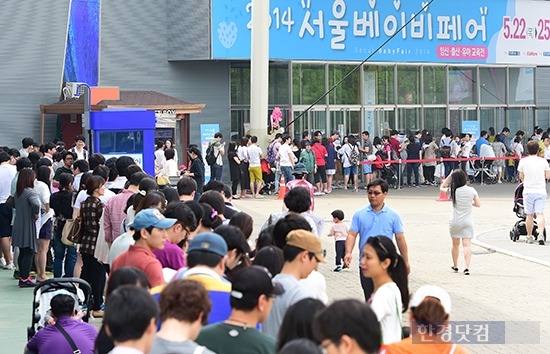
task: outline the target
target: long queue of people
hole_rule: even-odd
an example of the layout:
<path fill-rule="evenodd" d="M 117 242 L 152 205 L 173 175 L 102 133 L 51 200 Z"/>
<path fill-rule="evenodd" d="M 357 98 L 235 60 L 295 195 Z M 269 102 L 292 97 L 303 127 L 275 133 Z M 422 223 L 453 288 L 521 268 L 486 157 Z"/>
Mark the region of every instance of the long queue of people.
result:
<path fill-rule="evenodd" d="M 251 240 L 254 219 L 232 206 L 233 190 L 214 179 L 200 188 L 194 178 L 183 176 L 175 188 L 160 189 L 153 177 L 145 174 L 128 156 L 106 161 L 100 154 L 92 154 L 86 159 L 69 150 L 62 152 L 63 165 L 54 172 L 44 157 L 35 164 L 27 157 L 14 158 L 16 172 L 9 184 L 16 188 L 7 195 L 13 197 L 15 210 L 7 203 L 15 217 L 11 230 L 12 242 L 3 255 L 9 260 L 12 245 L 18 253 L 15 274 L 20 287 L 32 287 L 45 279 L 40 243 L 48 254 L 50 239 L 54 238 L 54 277 L 79 276 L 91 285 L 92 308 L 87 309 L 94 318 L 104 317 L 103 328 L 98 332 L 74 318 L 74 303 L 61 292 L 51 302 L 52 321 L 63 327 L 82 352 L 115 353 L 248 353 L 320 353 L 341 353 L 414 352 L 418 347 L 414 336 L 404 339 L 402 314 L 411 306 L 411 321 L 445 323 L 450 317 L 450 297 L 439 288 L 419 289 L 409 302 L 408 275 L 410 269 L 407 246 L 399 216 L 383 204 L 389 187 L 382 179 L 373 180 L 367 186 L 370 205 L 356 212 L 342 248 L 340 241 L 340 263 L 349 268 L 356 237 L 360 238 L 361 261 L 360 278 L 367 303 L 351 300 L 337 301 L 327 307 L 326 281 L 317 268 L 325 259 L 320 239 L 323 225 L 313 213 L 313 186 L 307 180 L 307 169 L 303 164 L 291 172 L 297 179 L 283 199 L 288 211 L 270 215 L 257 239 Z M 74 352 L 70 341 L 63 340 L 56 326 L 47 326 L 36 334 L 27 345 L 28 352 Z M 83 238 L 76 246 L 62 243 L 64 221 L 82 218 Z M 438 352 L 466 352 L 462 347 L 442 341 Z M 12 157 L 0 152 L 2 171 L 13 171 Z M 388 217 L 379 223 L 368 223 L 365 214 L 382 213 Z M 33 258 L 37 268 L 35 280 L 30 274 Z M 390 234 L 382 228 L 387 221 L 392 225 Z M 392 241 L 396 238 L 399 254 Z M 199 188 L 203 192 L 195 202 Z M 435 338 L 439 333 L 428 333 Z"/>

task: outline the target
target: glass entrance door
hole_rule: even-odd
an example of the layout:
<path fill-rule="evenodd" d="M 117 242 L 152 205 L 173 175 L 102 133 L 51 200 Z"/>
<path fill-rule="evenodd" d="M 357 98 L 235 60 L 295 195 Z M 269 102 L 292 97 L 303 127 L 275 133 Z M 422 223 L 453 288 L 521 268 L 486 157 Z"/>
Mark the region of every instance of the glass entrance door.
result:
<path fill-rule="evenodd" d="M 293 110 L 293 122 L 292 127 L 293 137 L 301 139 L 302 137 L 302 132 L 307 131 L 312 135 L 313 131 L 320 130 L 325 137 L 327 133 L 326 120 L 326 110 L 319 110 L 314 108 L 314 109 L 308 111 L 304 114 L 304 110 Z"/>
<path fill-rule="evenodd" d="M 449 113 L 449 127 L 454 134 L 460 134 L 462 131 L 462 121 L 477 121 L 477 109 L 470 107 L 461 107 L 459 108 L 450 108 Z"/>
<path fill-rule="evenodd" d="M 501 122 L 504 122 L 504 108 L 500 107 L 491 107 L 487 108 L 483 107 L 485 108 L 480 108 L 480 131 L 486 130 L 489 134 L 489 135 L 493 135 L 500 132 L 499 129 L 503 129 L 502 128 Z"/>
<path fill-rule="evenodd" d="M 364 110 L 364 115 L 363 130 L 369 131 L 372 140 L 375 136 L 381 137 L 384 135 L 389 135 L 389 130 L 396 126 L 395 108 L 391 107 L 380 107 L 376 108 L 368 108 Z"/>
<path fill-rule="evenodd" d="M 332 131 L 336 130 L 340 131 L 341 135 L 344 136 L 352 134 L 358 136 L 361 132 L 361 113 L 359 109 L 343 108 L 339 110 L 330 110 L 330 125 L 328 133 L 329 135 Z"/>
<path fill-rule="evenodd" d="M 506 116 L 506 125 L 510 130 L 510 134 L 513 135 L 519 130 L 523 130 L 529 136 L 531 135 L 533 130 L 534 124 L 534 120 L 533 109 L 530 107 L 522 107 L 520 108 L 511 108 L 507 109 Z"/>

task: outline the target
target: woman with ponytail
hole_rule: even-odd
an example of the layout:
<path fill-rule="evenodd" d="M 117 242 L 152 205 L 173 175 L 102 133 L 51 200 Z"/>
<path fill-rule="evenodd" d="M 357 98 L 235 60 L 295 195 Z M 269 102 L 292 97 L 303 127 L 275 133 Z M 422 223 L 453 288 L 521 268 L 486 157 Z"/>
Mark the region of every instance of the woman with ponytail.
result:
<path fill-rule="evenodd" d="M 402 313 L 406 311 L 409 301 L 408 276 L 407 267 L 403 258 L 397 252 L 396 248 L 391 239 L 385 236 L 374 236 L 369 238 L 362 252 L 361 265 L 361 269 L 364 276 L 372 278 L 374 285 L 374 291 L 369 301 L 372 309 L 376 315 L 381 327 L 383 343 L 386 344 L 397 342 L 403 338 L 402 325 Z"/>

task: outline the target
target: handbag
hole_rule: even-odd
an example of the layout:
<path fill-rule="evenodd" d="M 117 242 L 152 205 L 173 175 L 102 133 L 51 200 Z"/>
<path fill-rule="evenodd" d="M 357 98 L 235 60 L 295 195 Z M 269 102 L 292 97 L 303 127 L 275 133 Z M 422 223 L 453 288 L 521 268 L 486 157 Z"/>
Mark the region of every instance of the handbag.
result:
<path fill-rule="evenodd" d="M 10 195 L 7 199 L 5 203 L 10 206 L 10 207 L 15 208 L 15 205 L 13 196 Z"/>
<path fill-rule="evenodd" d="M 75 246 L 75 244 L 81 244 L 83 239 L 82 216 L 77 217 L 79 218 L 67 220 L 62 232 L 62 243 L 68 246 Z"/>
<path fill-rule="evenodd" d="M 374 154 L 369 154 L 371 155 L 367 155 L 367 161 L 371 162 L 376 160 L 376 155 Z"/>
<path fill-rule="evenodd" d="M 168 177 L 164 175 L 158 175 L 157 178 L 157 184 L 160 185 L 170 185 L 170 181 Z"/>

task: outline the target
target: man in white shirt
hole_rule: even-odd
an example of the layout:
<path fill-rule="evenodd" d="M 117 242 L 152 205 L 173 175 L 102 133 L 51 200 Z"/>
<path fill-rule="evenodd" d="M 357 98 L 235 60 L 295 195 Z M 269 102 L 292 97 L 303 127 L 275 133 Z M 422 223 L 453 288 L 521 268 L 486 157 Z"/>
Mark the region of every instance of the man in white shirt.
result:
<path fill-rule="evenodd" d="M 260 199 L 264 197 L 259 193 L 262 186 L 262 182 L 263 180 L 262 176 L 261 161 L 264 157 L 262 150 L 257 144 L 258 140 L 257 136 L 253 136 L 249 139 L 251 143 L 247 150 L 249 165 L 250 188 L 253 194 L 254 198 Z M 256 188 L 254 188 L 254 182 L 256 182 Z"/>
<path fill-rule="evenodd" d="M 285 183 L 289 182 L 289 181 L 293 180 L 293 174 L 292 174 L 295 162 L 296 162 L 296 158 L 294 154 L 290 145 L 291 139 L 289 135 L 285 135 L 282 139 L 282 144 L 279 148 L 278 154 L 279 162 L 281 173 L 284 177 Z"/>
<path fill-rule="evenodd" d="M 28 157 L 28 154 L 33 151 L 33 145 L 34 141 L 32 138 L 28 137 L 22 139 L 22 149 L 19 150 L 21 159 L 23 157 Z"/>
<path fill-rule="evenodd" d="M 545 242 L 543 236 L 545 228 L 544 209 L 547 197 L 546 184 L 546 179 L 550 179 L 550 167 L 545 159 L 538 156 L 539 146 L 536 141 L 529 141 L 527 144 L 527 149 L 529 156 L 520 160 L 518 167 L 519 176 L 523 184 L 524 189 L 523 193 L 526 218 L 527 240 L 528 243 L 534 243 L 533 231 L 534 225 L 534 214 L 536 214 L 539 244 L 544 246 Z"/>
<path fill-rule="evenodd" d="M 321 242 L 319 238 L 309 231 L 303 230 L 294 230 L 288 233 L 285 245 L 283 251 L 285 261 L 281 273 L 274 277 L 273 281 L 281 284 L 285 290 L 284 294 L 278 296 L 277 300 L 273 306 L 269 315 L 265 321 L 263 330 L 265 334 L 277 338 L 285 314 L 288 308 L 297 302 L 305 298 L 310 297 L 310 291 L 298 281 L 307 278 L 312 271 L 317 268 L 319 262 L 325 263 Z"/>

